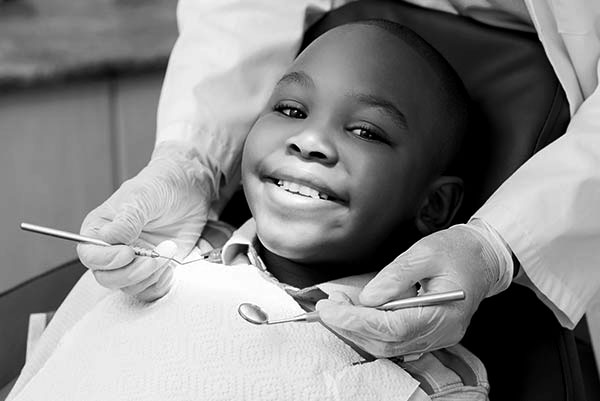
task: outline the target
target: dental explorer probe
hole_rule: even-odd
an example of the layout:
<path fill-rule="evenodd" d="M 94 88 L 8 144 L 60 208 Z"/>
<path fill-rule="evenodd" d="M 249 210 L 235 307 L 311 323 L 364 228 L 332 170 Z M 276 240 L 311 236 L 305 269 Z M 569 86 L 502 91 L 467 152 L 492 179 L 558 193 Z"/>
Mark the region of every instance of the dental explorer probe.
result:
<path fill-rule="evenodd" d="M 27 231 L 72 241 L 97 245 L 106 247 L 114 245 L 98 239 L 85 236 L 61 230 L 27 223 L 21 223 L 20 225 L 21 229 Z M 164 256 L 153 250 L 135 246 L 131 246 L 136 256 L 140 256 L 154 258 L 162 258 L 171 260 L 180 265 L 183 265 L 201 260 L 211 259 L 215 251 L 210 251 L 201 255 L 197 259 L 181 262 L 171 257 Z"/>
<path fill-rule="evenodd" d="M 114 245 L 101 240 L 77 234 L 65 231 L 42 226 L 26 223 L 21 223 L 20 227 L 23 230 L 46 235 L 54 237 L 73 241 L 81 243 L 85 243 L 103 246 L 110 246 Z M 153 258 L 162 257 L 156 251 L 139 247 L 132 247 L 136 256 L 144 256 Z"/>

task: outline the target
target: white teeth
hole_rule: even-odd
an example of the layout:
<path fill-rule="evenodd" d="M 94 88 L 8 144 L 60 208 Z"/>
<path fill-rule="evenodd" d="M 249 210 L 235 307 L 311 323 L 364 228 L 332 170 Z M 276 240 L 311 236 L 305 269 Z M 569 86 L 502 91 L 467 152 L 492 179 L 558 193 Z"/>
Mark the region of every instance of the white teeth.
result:
<path fill-rule="evenodd" d="M 300 189 L 300 185 L 292 182 L 288 184 L 288 188 L 287 188 L 290 192 L 294 192 L 296 193 L 300 192 L 299 189 Z"/>
<path fill-rule="evenodd" d="M 278 180 L 277 185 L 282 188 L 289 192 L 299 194 L 316 199 L 328 200 L 329 196 L 325 194 L 321 193 L 314 189 L 304 185 L 293 182 L 286 181 L 282 180 Z"/>

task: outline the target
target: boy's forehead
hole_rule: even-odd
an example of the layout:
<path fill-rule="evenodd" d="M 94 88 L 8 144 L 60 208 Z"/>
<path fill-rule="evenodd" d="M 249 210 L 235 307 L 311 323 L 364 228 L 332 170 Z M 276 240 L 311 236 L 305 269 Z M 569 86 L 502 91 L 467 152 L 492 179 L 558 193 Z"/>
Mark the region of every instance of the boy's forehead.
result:
<path fill-rule="evenodd" d="M 377 26 L 364 24 L 349 24 L 332 29 L 319 37 L 304 50 L 294 61 L 292 68 L 297 65 L 314 64 L 323 68 L 336 61 L 340 64 L 345 64 L 346 68 L 371 70 L 380 73 L 386 70 L 386 66 L 393 67 L 394 71 L 404 69 L 408 70 L 425 68 L 430 73 L 427 64 L 417 52 L 401 38 Z"/>
<path fill-rule="evenodd" d="M 431 114 L 439 105 L 436 98 L 439 88 L 438 77 L 421 56 L 402 39 L 378 27 L 370 25 L 352 24 L 332 29 L 318 38 L 301 53 L 290 67 L 286 76 L 296 83 L 302 85 L 332 85 L 332 90 L 343 90 L 381 96 L 394 103 L 408 116 L 410 127 L 417 128 L 427 129 L 432 120 Z M 299 71 L 303 74 L 293 74 Z"/>

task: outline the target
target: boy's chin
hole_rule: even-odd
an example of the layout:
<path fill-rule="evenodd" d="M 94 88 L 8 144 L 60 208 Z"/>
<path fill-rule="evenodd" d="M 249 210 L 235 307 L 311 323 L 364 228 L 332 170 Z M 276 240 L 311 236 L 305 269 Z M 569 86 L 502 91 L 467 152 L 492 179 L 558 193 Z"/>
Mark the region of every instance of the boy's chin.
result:
<path fill-rule="evenodd" d="M 259 239 L 262 245 L 270 252 L 280 257 L 299 263 L 309 263 L 322 258 L 319 245 L 313 241 L 302 241 L 297 238 L 288 238 L 280 236 L 271 236 L 267 235 L 261 236 L 259 233 Z"/>

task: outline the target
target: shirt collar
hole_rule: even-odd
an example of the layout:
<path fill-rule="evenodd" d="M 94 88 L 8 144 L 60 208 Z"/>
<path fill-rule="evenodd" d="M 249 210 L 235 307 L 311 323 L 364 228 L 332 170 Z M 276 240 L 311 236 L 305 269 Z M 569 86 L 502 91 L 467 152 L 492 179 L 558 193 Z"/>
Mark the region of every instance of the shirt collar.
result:
<path fill-rule="evenodd" d="M 257 243 L 258 239 L 256 231 L 256 225 L 255 221 L 252 217 L 244 223 L 240 228 L 235 231 L 223 247 L 221 253 L 222 263 L 226 265 L 232 265 L 244 263 L 254 264 L 248 257 L 249 249 L 257 249 Z M 255 266 L 264 270 L 264 264 L 260 266 Z"/>
<path fill-rule="evenodd" d="M 269 275 L 275 281 L 277 280 L 269 274 L 266 267 L 256 252 L 258 240 L 255 220 L 252 218 L 242 225 L 239 229 L 234 232 L 229 240 L 223 246 L 221 255 L 223 264 L 227 265 L 244 264 L 251 264 Z M 358 295 L 362 289 L 376 274 L 374 272 L 346 277 L 304 288 L 297 288 L 283 283 L 279 283 L 289 293 L 296 298 L 310 297 L 316 290 L 320 290 L 328 295 L 335 291 L 342 292 L 349 296 L 354 303 L 358 303 Z"/>

